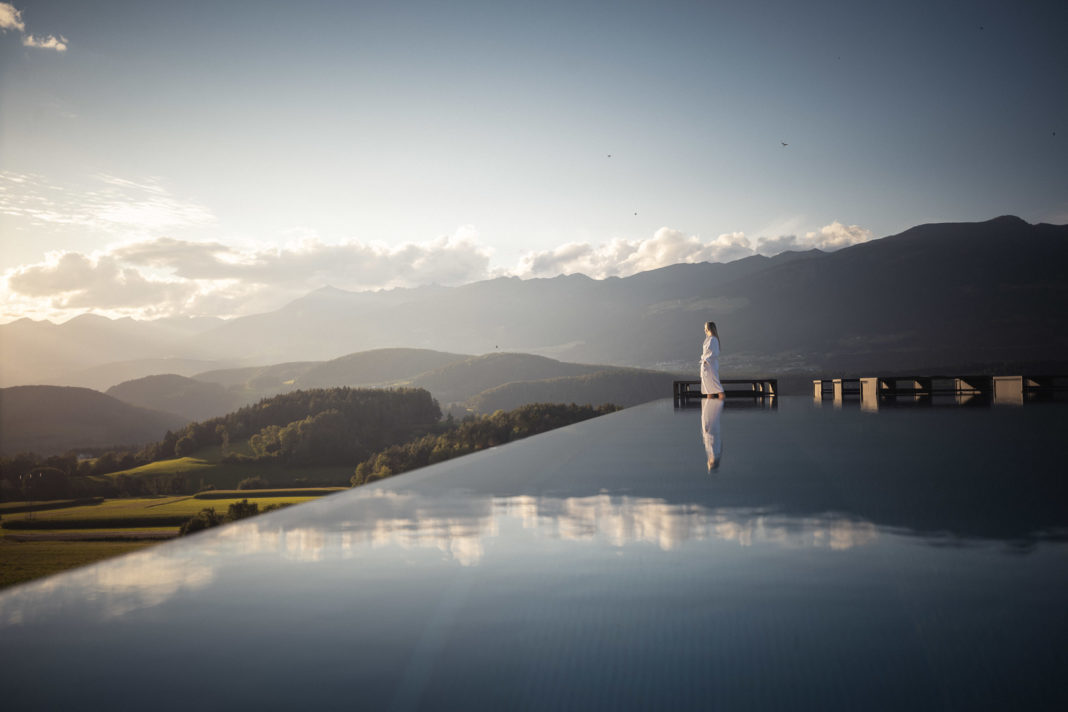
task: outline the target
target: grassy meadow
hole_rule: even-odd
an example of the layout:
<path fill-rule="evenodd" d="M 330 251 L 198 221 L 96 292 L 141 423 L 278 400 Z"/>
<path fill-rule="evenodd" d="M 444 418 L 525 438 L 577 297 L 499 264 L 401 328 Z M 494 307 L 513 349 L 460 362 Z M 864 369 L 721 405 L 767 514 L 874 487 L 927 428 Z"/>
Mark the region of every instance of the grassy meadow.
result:
<path fill-rule="evenodd" d="M 180 525 L 208 507 L 225 516 L 230 504 L 246 499 L 256 503 L 261 511 L 269 505 L 298 504 L 347 488 L 352 466 L 325 466 L 293 467 L 281 462 L 225 462 L 226 455 L 252 455 L 247 442 L 226 447 L 212 446 L 200 449 L 190 456 L 170 459 L 90 478 L 101 481 L 130 478 L 148 483 L 164 482 L 176 476 L 184 477 L 190 486 L 208 488 L 194 495 L 162 495 L 113 498 L 94 497 L 76 500 L 23 501 L 0 503 L 0 589 L 137 550 L 177 536 Z M 276 489 L 237 490 L 238 483 L 250 477 L 260 477 Z"/>
<path fill-rule="evenodd" d="M 347 485 L 352 474 L 352 466 L 308 466 L 295 468 L 282 462 L 239 463 L 225 462 L 219 448 L 213 447 L 198 451 L 195 455 L 154 462 L 134 468 L 96 476 L 97 479 L 117 479 L 121 476 L 147 480 L 155 480 L 181 475 L 192 483 L 202 483 L 202 487 L 212 487 L 222 490 L 234 490 L 243 479 L 256 476 L 262 477 L 273 486 L 287 487 L 299 482 Z"/>
<path fill-rule="evenodd" d="M 290 495 L 286 496 L 272 496 L 269 491 L 242 490 L 221 498 L 200 498 L 196 496 L 168 496 L 104 500 L 99 504 L 21 513 L 5 516 L 2 525 L 6 530 L 25 529 L 41 529 L 102 528 L 117 529 L 150 526 L 178 526 L 204 508 L 211 507 L 224 513 L 230 504 L 246 499 L 255 500 L 261 509 L 273 504 L 296 504 L 313 499 L 328 491 L 320 488 L 313 490 L 316 494 L 309 496 Z"/>

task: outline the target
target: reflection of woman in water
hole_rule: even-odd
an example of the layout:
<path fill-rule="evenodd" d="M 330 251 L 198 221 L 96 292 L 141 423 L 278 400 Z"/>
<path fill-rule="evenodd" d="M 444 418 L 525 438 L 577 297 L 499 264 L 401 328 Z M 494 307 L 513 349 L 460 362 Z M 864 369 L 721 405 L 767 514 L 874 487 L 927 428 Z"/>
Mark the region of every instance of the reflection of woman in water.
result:
<path fill-rule="evenodd" d="M 722 398 L 708 399 L 702 400 L 702 416 L 701 421 L 703 441 L 706 449 L 708 470 L 710 471 L 719 467 L 722 456 L 722 440 L 720 430 L 720 419 L 725 403 Z"/>
<path fill-rule="evenodd" d="M 704 341 L 700 364 L 701 392 L 708 398 L 722 398 L 724 389 L 719 377 L 719 366 L 718 359 L 720 351 L 720 344 L 716 324 L 710 321 L 705 324 L 705 331 L 706 337 Z"/>

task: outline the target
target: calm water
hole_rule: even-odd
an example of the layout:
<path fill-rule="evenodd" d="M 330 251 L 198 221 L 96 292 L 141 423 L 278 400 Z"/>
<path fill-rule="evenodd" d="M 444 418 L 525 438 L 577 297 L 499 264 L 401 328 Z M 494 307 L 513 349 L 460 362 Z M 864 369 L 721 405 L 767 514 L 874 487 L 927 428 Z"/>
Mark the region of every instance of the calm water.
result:
<path fill-rule="evenodd" d="M 1068 709 L 1068 652 L 1068 487 L 1064 478 L 1068 406 L 1042 403 L 1013 408 L 899 408 L 870 413 L 786 397 L 776 409 L 716 405 L 676 410 L 669 401 L 653 403 L 19 588 L 0 594 L 0 668 L 5 702 L 13 708 L 112 706 L 117 696 L 158 708 L 222 707 L 402 709 L 467 707 L 506 709 Z"/>

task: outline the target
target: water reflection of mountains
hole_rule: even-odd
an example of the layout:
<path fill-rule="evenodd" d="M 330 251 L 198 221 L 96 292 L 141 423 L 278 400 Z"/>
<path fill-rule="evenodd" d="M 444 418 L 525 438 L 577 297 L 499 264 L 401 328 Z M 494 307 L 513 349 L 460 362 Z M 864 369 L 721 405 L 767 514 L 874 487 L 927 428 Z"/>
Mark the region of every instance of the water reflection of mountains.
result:
<path fill-rule="evenodd" d="M 788 520 L 837 519 L 862 522 L 941 543 L 965 540 L 999 540 L 1022 546 L 1042 540 L 1068 540 L 1068 481 L 1060 473 L 1068 457 L 1068 441 L 1060 435 L 1067 408 L 1055 405 L 982 411 L 894 410 L 878 413 L 812 411 L 794 406 L 772 410 L 737 410 L 730 405 L 722 416 L 723 466 L 708 472 L 699 409 L 659 413 L 654 408 L 632 409 L 539 439 L 442 465 L 381 486 L 411 489 L 427 497 L 469 491 L 473 496 L 587 498 L 608 494 L 714 511 L 758 512 Z"/>

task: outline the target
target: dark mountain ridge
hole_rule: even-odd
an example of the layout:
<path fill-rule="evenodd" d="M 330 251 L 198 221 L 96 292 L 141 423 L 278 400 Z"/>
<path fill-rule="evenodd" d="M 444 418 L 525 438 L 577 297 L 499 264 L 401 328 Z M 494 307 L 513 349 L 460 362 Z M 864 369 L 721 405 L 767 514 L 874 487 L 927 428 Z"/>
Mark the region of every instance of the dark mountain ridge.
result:
<path fill-rule="evenodd" d="M 792 374 L 857 370 L 919 370 L 964 362 L 991 369 L 1022 363 L 1068 364 L 1068 226 L 1029 223 L 1008 215 L 984 222 L 930 224 L 830 253 L 816 251 L 784 253 L 772 258 L 756 256 L 728 263 L 680 264 L 622 278 L 596 280 L 580 275 L 540 279 L 499 278 L 453 288 L 437 287 L 354 293 L 330 287 L 318 290 L 276 311 L 227 321 L 178 343 L 156 339 L 151 324 L 85 321 L 77 326 L 9 323 L 0 327 L 5 359 L 4 382 L 28 376 L 60 350 L 66 363 L 100 356 L 99 342 L 130 344 L 141 333 L 139 351 L 172 349 L 164 355 L 223 360 L 266 363 L 323 361 L 354 353 L 401 346 L 457 354 L 507 352 L 538 354 L 565 361 L 695 371 L 703 321 L 714 320 L 721 326 L 724 375 Z M 44 347 L 25 334 L 36 331 L 52 334 Z M 103 337 L 83 332 L 93 323 L 111 335 Z M 22 358 L 26 353 L 41 357 L 37 366 Z M 298 381 L 306 373 L 296 369 L 286 380 Z"/>

